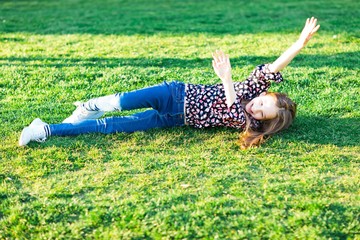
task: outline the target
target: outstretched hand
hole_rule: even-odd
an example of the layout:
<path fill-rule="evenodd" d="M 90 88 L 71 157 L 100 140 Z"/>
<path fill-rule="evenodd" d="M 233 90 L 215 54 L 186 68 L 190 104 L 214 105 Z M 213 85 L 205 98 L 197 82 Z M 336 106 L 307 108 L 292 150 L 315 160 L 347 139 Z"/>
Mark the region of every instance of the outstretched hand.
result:
<path fill-rule="evenodd" d="M 223 84 L 226 98 L 226 103 L 228 107 L 232 106 L 236 99 L 236 94 L 233 83 L 232 78 L 230 61 L 229 56 L 225 54 L 220 50 L 216 50 L 212 55 L 213 59 L 212 63 L 214 70 L 217 75 L 221 80 Z"/>
<path fill-rule="evenodd" d="M 285 68 L 292 60 L 306 45 L 313 35 L 317 32 L 321 25 L 317 25 L 317 19 L 313 17 L 311 19 L 307 19 L 304 27 L 300 35 L 298 40 L 279 57 L 276 61 L 269 65 L 269 69 L 270 71 L 275 73 Z"/>
<path fill-rule="evenodd" d="M 229 56 L 225 54 L 220 50 L 216 50 L 212 55 L 213 56 L 212 65 L 217 76 L 223 81 L 227 81 L 229 78 L 231 81 L 231 66 Z"/>
<path fill-rule="evenodd" d="M 317 31 L 320 27 L 320 25 L 317 25 L 317 19 L 313 17 L 310 19 L 308 18 L 298 40 L 298 43 L 303 47 L 306 45 L 311 38 Z"/>

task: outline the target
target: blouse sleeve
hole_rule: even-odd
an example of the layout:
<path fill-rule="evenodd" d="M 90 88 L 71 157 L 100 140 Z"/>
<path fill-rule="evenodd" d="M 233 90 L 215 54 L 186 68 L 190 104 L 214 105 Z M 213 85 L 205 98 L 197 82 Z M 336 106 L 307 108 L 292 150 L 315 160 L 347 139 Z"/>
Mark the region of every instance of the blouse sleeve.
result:
<path fill-rule="evenodd" d="M 243 82 L 235 84 L 235 90 L 238 95 L 241 96 L 246 99 L 251 99 L 259 95 L 263 92 L 267 91 L 270 86 L 271 82 L 271 81 L 275 81 L 277 83 L 284 81 L 280 72 L 274 73 L 269 70 L 269 64 L 263 64 L 256 67 L 247 79 Z"/>

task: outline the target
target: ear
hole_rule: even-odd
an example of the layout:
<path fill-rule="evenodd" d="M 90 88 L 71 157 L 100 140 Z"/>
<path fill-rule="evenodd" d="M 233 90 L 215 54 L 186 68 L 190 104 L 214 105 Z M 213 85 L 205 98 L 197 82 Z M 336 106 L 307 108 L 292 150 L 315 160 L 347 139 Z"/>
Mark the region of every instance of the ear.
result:
<path fill-rule="evenodd" d="M 258 96 L 264 96 L 268 93 L 266 91 L 264 92 L 263 92 Z"/>

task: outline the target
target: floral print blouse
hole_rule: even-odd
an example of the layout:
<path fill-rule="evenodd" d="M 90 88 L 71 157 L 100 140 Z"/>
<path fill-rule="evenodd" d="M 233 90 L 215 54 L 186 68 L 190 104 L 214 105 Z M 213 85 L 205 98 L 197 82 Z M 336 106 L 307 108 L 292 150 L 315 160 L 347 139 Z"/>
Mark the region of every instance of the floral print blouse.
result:
<path fill-rule="evenodd" d="M 229 107 L 227 106 L 226 101 L 225 92 L 222 84 L 211 85 L 187 84 L 185 92 L 185 116 L 186 124 L 199 128 L 222 126 L 235 128 L 238 129 L 244 129 L 246 126 L 245 108 L 241 100 L 250 100 L 258 96 L 263 92 L 267 91 L 270 86 L 270 81 L 281 82 L 283 79 L 281 73 L 272 73 L 269 69 L 269 64 L 264 64 L 256 67 L 247 79 L 243 82 L 238 82 L 234 83 L 234 88 L 237 96 L 235 102 Z M 249 115 L 250 125 L 253 128 L 257 128 L 260 126 L 260 122 Z"/>

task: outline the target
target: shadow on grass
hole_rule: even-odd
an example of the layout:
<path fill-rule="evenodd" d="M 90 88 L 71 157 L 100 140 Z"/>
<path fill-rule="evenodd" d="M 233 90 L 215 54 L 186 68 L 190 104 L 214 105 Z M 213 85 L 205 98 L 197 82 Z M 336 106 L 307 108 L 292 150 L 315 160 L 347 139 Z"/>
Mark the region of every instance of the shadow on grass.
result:
<path fill-rule="evenodd" d="M 109 0 L 101 1 L 97 0 L 81 1 L 66 0 L 62 1 L 0 1 L 1 18 L 0 32 L 10 33 L 15 32 L 25 32 L 39 34 L 72 34 L 76 33 L 99 34 L 121 34 L 125 35 L 142 34 L 156 34 L 160 33 L 173 34 L 205 33 L 212 34 L 230 34 L 274 32 L 295 31 L 302 26 L 305 18 L 313 15 L 322 20 L 322 31 L 355 33 L 358 25 L 357 10 L 359 6 L 358 1 L 341 2 L 324 0 L 314 1 L 272 1 L 270 5 L 268 0 L 248 1 L 229 0 L 223 1 L 208 0 L 204 1 L 195 1 L 191 0 L 177 1 L 159 0 L 153 1 L 143 0 L 127 1 Z M 350 22 L 343 19 L 351 19 Z"/>
<path fill-rule="evenodd" d="M 359 215 L 359 208 L 350 206 L 347 206 L 343 204 L 337 203 L 332 203 L 327 206 L 323 206 L 319 207 L 321 211 L 318 215 L 312 217 L 311 222 L 316 226 L 322 226 L 322 230 L 321 235 L 327 238 L 348 239 L 359 235 L 360 233 L 355 226 L 349 227 L 347 231 L 339 230 L 339 226 L 350 226 L 354 221 L 351 221 L 351 217 L 348 216 L 353 214 L 353 220 Z"/>
<path fill-rule="evenodd" d="M 328 145 L 328 144 L 333 145 L 340 147 L 346 147 L 359 146 L 360 138 L 360 118 L 343 118 L 327 116 L 298 116 L 293 126 L 288 130 L 281 136 L 286 140 L 296 142 L 301 141 L 309 144 Z"/>
<path fill-rule="evenodd" d="M 91 58 L 80 58 L 58 57 L 44 57 L 38 56 L 36 57 L 0 57 L 0 66 L 25 66 L 44 67 L 56 67 L 60 68 L 77 66 L 94 67 L 100 67 L 113 68 L 123 66 L 146 67 L 162 67 L 195 68 L 202 68 L 211 67 L 212 58 L 193 58 L 189 59 L 169 58 L 101 58 L 97 57 Z M 291 64 L 292 67 L 307 67 L 309 66 L 313 68 L 328 67 L 343 67 L 349 69 L 359 69 L 358 60 L 360 58 L 360 54 L 359 50 L 354 52 L 347 52 L 330 55 L 299 55 L 294 63 Z M 242 56 L 231 58 L 231 62 L 234 66 L 255 65 L 271 62 L 277 59 L 278 56 Z"/>

